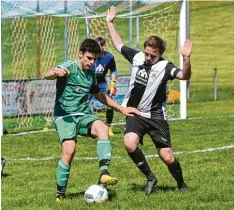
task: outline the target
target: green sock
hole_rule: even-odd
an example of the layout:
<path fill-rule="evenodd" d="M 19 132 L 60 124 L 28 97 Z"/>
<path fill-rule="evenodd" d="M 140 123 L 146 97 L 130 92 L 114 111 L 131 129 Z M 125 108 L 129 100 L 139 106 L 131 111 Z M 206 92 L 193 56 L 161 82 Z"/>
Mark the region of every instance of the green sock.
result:
<path fill-rule="evenodd" d="M 108 139 L 99 139 L 97 142 L 97 153 L 99 160 L 99 168 L 100 172 L 105 171 L 103 170 L 107 170 L 108 172 L 108 168 L 110 163 L 112 147 L 110 143 L 110 140 Z"/>
<path fill-rule="evenodd" d="M 70 169 L 71 165 L 69 165 L 65 164 L 61 159 L 58 163 L 57 172 L 57 193 L 60 194 L 65 194 L 66 186 L 67 188 L 68 178 L 70 173 Z"/>

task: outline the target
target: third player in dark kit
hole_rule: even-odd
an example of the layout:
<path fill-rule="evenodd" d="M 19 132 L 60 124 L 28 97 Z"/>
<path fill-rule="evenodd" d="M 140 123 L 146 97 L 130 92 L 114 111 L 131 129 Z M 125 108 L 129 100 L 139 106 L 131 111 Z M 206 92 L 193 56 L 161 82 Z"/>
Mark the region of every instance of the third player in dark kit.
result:
<path fill-rule="evenodd" d="M 184 44 L 180 49 L 180 52 L 183 56 L 183 70 L 179 69 L 172 63 L 166 60 L 164 60 L 162 56 L 166 48 L 166 44 L 164 40 L 157 36 L 150 36 L 144 43 L 144 51 L 142 52 L 135 50 L 124 45 L 121 38 L 115 28 L 113 22 L 116 15 L 116 8 L 111 6 L 106 18 L 108 28 L 112 42 L 116 50 L 122 54 L 132 65 L 131 77 L 130 82 L 129 89 L 125 97 L 122 105 L 135 107 L 142 112 L 140 116 L 127 117 L 125 130 L 124 133 L 124 142 L 126 150 L 131 159 L 145 176 L 147 181 L 146 183 L 145 194 L 151 194 L 153 191 L 157 182 L 157 178 L 150 168 L 142 151 L 138 146 L 138 144 L 143 142 L 143 138 L 145 134 L 149 134 L 158 152 L 161 159 L 167 166 L 172 176 L 173 176 L 177 183 L 178 188 L 182 191 L 187 191 L 189 187 L 185 184 L 182 171 L 179 161 L 174 157 L 172 148 L 171 147 L 171 140 L 169 128 L 166 117 L 166 85 L 168 80 L 178 79 L 181 80 L 188 80 L 191 76 L 190 56 L 192 45 L 191 41 L 187 39 Z"/>
<path fill-rule="evenodd" d="M 109 95 L 111 98 L 116 95 L 116 86 L 117 72 L 116 63 L 113 55 L 105 50 L 106 42 L 105 44 L 105 39 L 101 37 L 97 37 L 95 40 L 97 41 L 100 46 L 101 50 L 101 52 L 96 59 L 93 66 L 92 65 L 92 69 L 94 72 L 97 80 L 97 84 L 102 92 Z M 106 124 L 109 128 L 109 135 L 113 137 L 113 132 L 110 126 L 113 120 L 114 115 L 114 111 L 111 107 L 107 107 L 106 112 Z M 106 80 L 106 76 L 109 70 L 110 70 L 111 82 L 110 80 L 109 87 Z"/>

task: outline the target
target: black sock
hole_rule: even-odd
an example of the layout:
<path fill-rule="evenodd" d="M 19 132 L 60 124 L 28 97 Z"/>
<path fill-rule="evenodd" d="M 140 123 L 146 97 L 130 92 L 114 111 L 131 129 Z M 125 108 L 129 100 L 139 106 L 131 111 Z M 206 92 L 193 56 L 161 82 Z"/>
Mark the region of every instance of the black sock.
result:
<path fill-rule="evenodd" d="M 112 109 L 107 109 L 106 112 L 106 123 L 109 127 L 110 126 L 113 120 L 114 112 L 114 110 Z"/>
<path fill-rule="evenodd" d="M 150 180 L 154 178 L 155 176 L 152 172 L 148 164 L 144 155 L 141 150 L 137 147 L 135 151 L 130 153 L 128 151 L 128 154 L 136 165 L 145 176 L 146 176 L 147 180 Z"/>
<path fill-rule="evenodd" d="M 57 183 L 57 195 L 65 195 L 66 186 L 59 186 Z"/>
<path fill-rule="evenodd" d="M 176 181 L 178 185 L 178 187 L 181 186 L 184 182 L 182 171 L 179 161 L 176 158 L 173 163 L 170 165 L 168 165 L 168 168 L 173 177 Z"/>

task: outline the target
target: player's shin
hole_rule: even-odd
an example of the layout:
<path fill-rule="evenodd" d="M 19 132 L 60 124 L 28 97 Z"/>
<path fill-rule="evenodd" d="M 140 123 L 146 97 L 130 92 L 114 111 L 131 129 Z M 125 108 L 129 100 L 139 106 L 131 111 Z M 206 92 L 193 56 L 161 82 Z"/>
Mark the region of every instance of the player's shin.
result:
<path fill-rule="evenodd" d="M 99 160 L 99 168 L 100 172 L 104 171 L 104 170 L 108 171 L 109 166 L 111 157 L 112 145 L 111 147 L 110 140 L 108 139 L 99 139 L 97 143 L 97 153 Z"/>
<path fill-rule="evenodd" d="M 99 179 L 98 184 L 107 185 L 113 185 L 117 184 L 118 180 L 114 177 L 111 176 L 108 171 L 109 166 L 111 157 L 111 153 L 112 149 L 109 139 L 99 139 L 97 143 L 97 152 L 99 160 L 99 165 L 100 175 Z"/>
<path fill-rule="evenodd" d="M 71 165 L 69 165 L 65 164 L 61 159 L 58 164 L 57 171 L 57 195 L 65 195 L 65 192 L 67 185 L 70 172 L 70 169 Z"/>
<path fill-rule="evenodd" d="M 129 151 L 128 154 L 133 161 L 142 173 L 146 176 L 147 180 L 151 180 L 151 179 L 155 178 L 155 176 L 151 170 L 146 160 L 145 156 L 141 150 L 137 147 L 136 150 L 130 153 Z"/>
<path fill-rule="evenodd" d="M 178 187 L 182 185 L 184 182 L 182 171 L 182 169 L 178 160 L 176 158 L 173 163 L 170 165 L 168 165 L 168 168 L 171 174 L 176 181 L 178 185 Z"/>

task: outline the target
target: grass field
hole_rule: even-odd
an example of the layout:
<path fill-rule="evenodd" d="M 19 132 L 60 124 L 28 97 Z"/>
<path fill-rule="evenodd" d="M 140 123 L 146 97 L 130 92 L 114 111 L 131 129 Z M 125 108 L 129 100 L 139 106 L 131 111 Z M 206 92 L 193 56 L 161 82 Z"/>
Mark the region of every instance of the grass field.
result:
<path fill-rule="evenodd" d="M 84 202 L 83 193 L 88 186 L 97 182 L 98 176 L 98 160 L 89 157 L 96 158 L 96 143 L 94 139 L 82 137 L 78 138 L 77 153 L 73 162 L 67 191 L 68 199 L 63 205 L 55 203 L 56 177 L 56 167 L 60 154 L 60 146 L 55 132 L 51 132 L 17 136 L 3 136 L 2 141 L 2 156 L 6 157 L 7 162 L 2 179 L 2 209 L 11 210 L 18 210 L 81 209 L 144 209 L 149 210 L 154 209 L 173 210 L 202 209 L 217 210 L 224 209 L 229 210 L 234 209 L 233 188 L 234 180 L 233 176 L 234 132 L 233 134 L 234 100 L 223 102 L 202 102 L 189 104 L 188 114 L 191 120 L 170 121 L 170 125 L 174 150 L 183 167 L 185 179 L 191 190 L 187 193 L 179 192 L 165 165 L 161 162 L 159 158 L 154 156 L 156 153 L 153 145 L 148 136 L 146 137 L 142 149 L 148 156 L 149 163 L 159 179 L 157 190 L 152 196 L 144 196 L 144 178 L 135 167 L 125 152 L 122 141 L 123 126 L 114 127 L 115 135 L 112 139 L 113 152 L 110 170 L 119 180 L 118 185 L 109 188 L 110 199 L 102 204 L 89 205 Z"/>
<path fill-rule="evenodd" d="M 156 192 L 148 197 L 144 195 L 145 180 L 130 160 L 125 151 L 122 140 L 124 126 L 118 126 L 114 127 L 115 136 L 111 138 L 113 147 L 112 160 L 110 168 L 111 173 L 119 179 L 118 185 L 108 188 L 110 197 L 108 201 L 102 204 L 89 205 L 85 203 L 83 196 L 85 189 L 92 184 L 96 183 L 98 178 L 98 161 L 96 157 L 96 139 L 78 137 L 77 153 L 73 162 L 67 191 L 68 199 L 63 205 L 55 203 L 56 183 L 56 171 L 57 163 L 60 157 L 60 147 L 57 135 L 54 131 L 50 132 L 13 136 L 9 135 L 1 137 L 1 154 L 8 160 L 1 180 L 1 206 L 3 210 L 50 210 L 65 209 L 69 210 L 108 209 L 139 209 L 150 210 L 154 209 L 171 210 L 234 210 L 234 180 L 233 176 L 234 138 L 234 85 L 233 81 L 234 75 L 234 52 L 232 46 L 234 46 L 233 32 L 234 20 L 233 15 L 234 3 L 230 1 L 224 2 L 205 2 L 191 1 L 190 8 L 190 36 L 193 42 L 192 67 L 192 74 L 190 90 L 190 98 L 188 102 L 188 120 L 169 121 L 170 125 L 174 150 L 182 166 L 185 179 L 190 188 L 189 193 L 182 193 L 177 190 L 175 182 L 171 177 L 166 167 L 157 156 L 155 149 L 149 137 L 145 136 L 143 151 L 148 157 L 148 161 L 153 171 L 157 174 L 159 181 Z M 3 79 L 12 79 L 11 54 L 11 34 L 7 29 L 3 35 Z M 29 38 L 30 70 L 19 75 L 34 78 L 35 74 L 35 40 L 31 37 L 35 37 L 35 22 L 28 21 Z M 55 27 L 56 61 L 62 60 L 63 53 L 59 44 L 64 36 L 60 29 Z M 218 69 L 218 101 L 213 100 L 213 68 Z M 129 72 L 128 64 L 118 55 L 116 59 L 120 74 L 125 74 Z M 124 38 L 125 43 L 128 43 L 128 32 L 124 24 L 126 20 L 119 20 L 118 28 Z M 5 118 L 4 122 L 11 124 L 12 132 L 16 123 L 14 118 Z M 2 24 L 3 29 L 9 28 L 10 20 L 5 20 Z M 80 24 L 80 35 L 85 37 L 84 25 Z M 177 59 L 178 55 L 174 53 L 171 58 L 178 64 Z M 44 119 L 38 116 L 35 121 L 42 124 Z M 178 90 L 178 81 L 172 87 Z M 175 26 L 171 25 L 168 29 L 173 31 Z M 140 40 L 142 45 L 144 39 L 143 35 Z M 26 123 L 34 119 L 25 119 Z M 57 22 L 62 25 L 62 20 Z M 36 129 L 40 128 L 35 124 Z"/>

